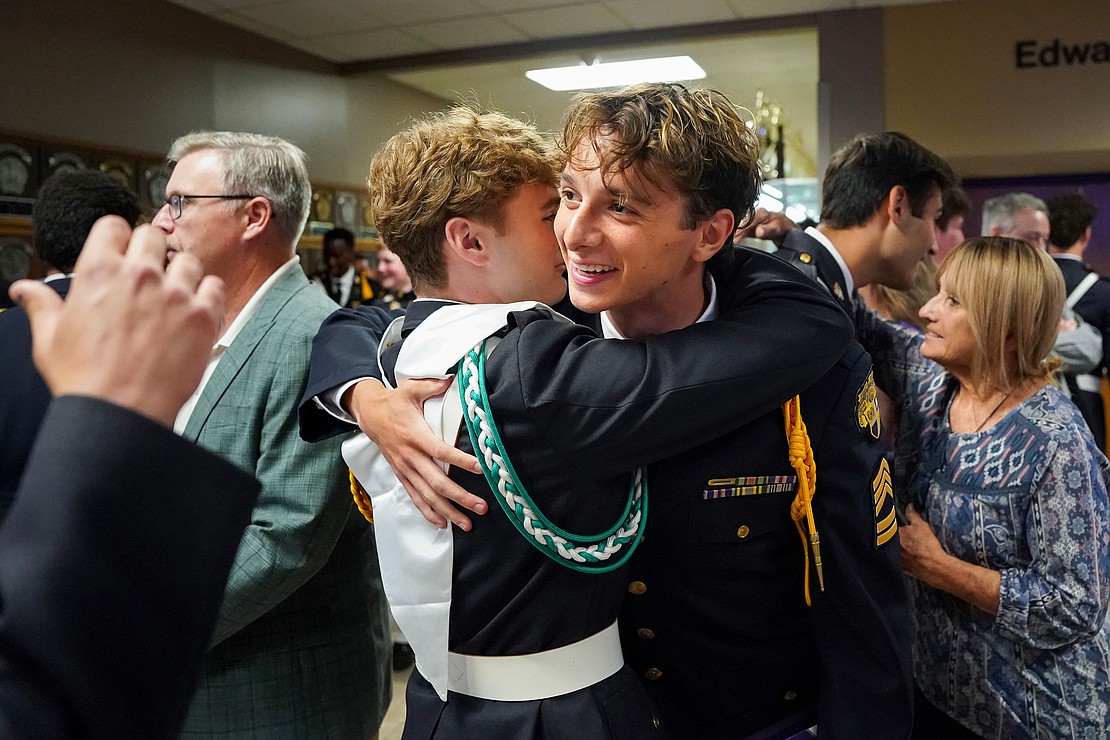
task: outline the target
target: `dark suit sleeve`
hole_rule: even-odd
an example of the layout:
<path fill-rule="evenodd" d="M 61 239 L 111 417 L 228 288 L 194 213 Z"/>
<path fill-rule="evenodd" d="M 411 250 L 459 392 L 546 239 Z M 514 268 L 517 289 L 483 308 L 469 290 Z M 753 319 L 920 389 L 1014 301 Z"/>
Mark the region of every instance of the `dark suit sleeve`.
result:
<path fill-rule="evenodd" d="M 166 427 L 117 406 L 89 398 L 72 396 L 56 399 L 47 414 L 16 501 L 0 535 L 0 736 L 7 738 L 169 738 L 177 735 L 193 692 L 233 558 L 258 492 L 258 482 L 232 465 L 182 439 Z"/>
<path fill-rule="evenodd" d="M 889 475 L 880 441 L 861 425 L 857 416 L 860 389 L 864 387 L 872 367 L 868 355 L 857 348 L 839 398 L 830 406 L 826 423 L 814 418 L 805 419 L 811 430 L 821 428 L 821 439 L 813 439 L 817 476 L 813 507 L 822 552 L 826 589 L 822 592 L 811 566 L 810 580 L 815 636 L 820 658 L 819 726 L 822 739 L 908 738 L 912 721 L 913 689 L 909 602 L 901 567 Z"/>
<path fill-rule="evenodd" d="M 325 319 L 313 341 L 308 381 L 298 409 L 301 438 L 312 443 L 356 428 L 337 419 L 316 405 L 315 397 L 358 377 L 380 378 L 377 356 L 378 342 L 392 319 L 403 314 L 402 310 L 388 312 L 379 306 L 360 306 L 353 309 L 339 309 Z"/>
<path fill-rule="evenodd" d="M 640 341 L 600 340 L 579 328 L 535 320 L 533 311 L 513 315 L 520 333 L 510 333 L 490 356 L 491 365 L 515 363 L 512 367 L 498 367 L 490 376 L 514 378 L 522 391 L 520 401 L 553 446 L 564 454 L 569 464 L 594 476 L 627 472 L 629 468 L 659 460 L 712 440 L 769 412 L 811 385 L 834 365 L 852 337 L 852 326 L 840 308 L 797 271 L 764 254 L 745 254 L 719 290 L 720 318 Z M 516 340 L 515 350 L 501 354 L 503 344 Z"/>

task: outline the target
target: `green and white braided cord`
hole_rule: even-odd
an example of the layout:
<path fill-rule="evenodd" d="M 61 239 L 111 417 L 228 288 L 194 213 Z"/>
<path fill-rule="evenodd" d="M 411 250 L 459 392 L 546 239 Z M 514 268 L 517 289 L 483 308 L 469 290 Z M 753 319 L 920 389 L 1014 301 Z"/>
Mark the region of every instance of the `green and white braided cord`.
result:
<path fill-rule="evenodd" d="M 627 561 L 640 542 L 647 517 L 647 484 L 644 468 L 638 468 L 632 475 L 628 501 L 623 512 L 614 525 L 601 534 L 586 536 L 574 535 L 556 526 L 546 518 L 533 501 L 517 475 L 508 457 L 494 421 L 485 384 L 485 339 L 459 362 L 459 384 L 464 412 L 463 416 L 475 451 L 487 481 L 501 507 L 525 538 L 547 556 L 566 567 L 583 572 L 602 573 L 617 569 Z"/>

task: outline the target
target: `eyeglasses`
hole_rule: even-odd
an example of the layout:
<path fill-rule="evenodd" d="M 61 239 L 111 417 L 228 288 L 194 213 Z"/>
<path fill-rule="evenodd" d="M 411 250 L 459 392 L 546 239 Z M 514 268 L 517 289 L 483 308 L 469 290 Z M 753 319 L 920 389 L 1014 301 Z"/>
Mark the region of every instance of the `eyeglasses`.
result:
<path fill-rule="evenodd" d="M 169 196 L 164 203 L 170 208 L 170 215 L 173 220 L 177 220 L 181 217 L 184 204 L 187 199 L 212 199 L 235 200 L 245 200 L 254 198 L 259 196 L 245 194 L 229 195 L 187 195 L 176 194 Z"/>

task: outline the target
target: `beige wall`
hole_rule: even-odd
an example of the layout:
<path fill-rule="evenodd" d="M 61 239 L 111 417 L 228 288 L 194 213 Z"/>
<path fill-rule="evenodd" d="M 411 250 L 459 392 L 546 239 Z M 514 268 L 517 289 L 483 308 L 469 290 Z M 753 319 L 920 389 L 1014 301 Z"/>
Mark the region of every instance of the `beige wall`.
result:
<path fill-rule="evenodd" d="M 371 153 L 409 117 L 444 107 L 445 101 L 380 77 L 339 77 L 328 63 L 158 0 L 114 0 L 110 3 L 92 3 L 81 0 L 0 0 L 0 47 L 4 50 L 0 73 L 0 128 L 41 136 L 156 153 L 164 152 L 175 137 L 199 128 L 247 130 L 284 136 L 303 148 L 309 155 L 313 180 L 357 185 L 363 183 Z"/>
<path fill-rule="evenodd" d="M 1059 39 L 1064 44 L 1110 42 L 1110 3 L 1105 0 L 962 0 L 958 2 L 885 8 L 884 13 L 886 127 L 906 132 L 950 159 L 965 177 L 1110 171 L 1110 63 L 1093 64 L 1024 69 L 1015 68 L 1015 42 L 1036 39 L 1038 48 Z"/>

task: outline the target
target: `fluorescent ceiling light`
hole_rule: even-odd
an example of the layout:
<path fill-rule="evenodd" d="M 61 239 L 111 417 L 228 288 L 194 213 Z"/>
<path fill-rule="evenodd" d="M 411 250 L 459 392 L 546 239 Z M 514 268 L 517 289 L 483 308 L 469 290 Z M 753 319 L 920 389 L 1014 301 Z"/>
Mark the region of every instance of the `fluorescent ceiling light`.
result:
<path fill-rule="evenodd" d="M 689 56 L 669 57 L 606 63 L 583 64 L 567 67 L 532 70 L 526 71 L 526 77 L 552 90 L 559 91 L 579 90 L 606 87 L 615 87 L 646 82 L 671 82 L 706 78 L 706 72 Z"/>

